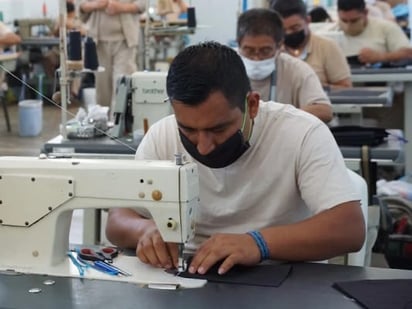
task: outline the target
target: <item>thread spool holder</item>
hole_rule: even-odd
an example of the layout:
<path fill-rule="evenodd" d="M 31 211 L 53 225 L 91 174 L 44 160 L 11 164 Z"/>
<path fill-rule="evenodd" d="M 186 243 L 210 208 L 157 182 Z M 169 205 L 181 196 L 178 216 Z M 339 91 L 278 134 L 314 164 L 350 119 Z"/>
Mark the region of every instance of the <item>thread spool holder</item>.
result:
<path fill-rule="evenodd" d="M 74 78 L 80 76 L 85 73 L 94 73 L 103 72 L 106 68 L 99 66 L 97 70 L 91 70 L 83 67 L 83 61 L 75 61 L 75 62 L 68 60 L 67 47 L 67 29 L 66 31 L 67 15 L 66 0 L 59 0 L 59 42 L 60 64 L 60 68 L 58 69 L 61 101 L 61 133 L 63 140 L 67 140 L 67 132 L 66 128 L 67 120 L 67 106 L 70 101 L 70 89 L 69 91 L 70 81 Z"/>

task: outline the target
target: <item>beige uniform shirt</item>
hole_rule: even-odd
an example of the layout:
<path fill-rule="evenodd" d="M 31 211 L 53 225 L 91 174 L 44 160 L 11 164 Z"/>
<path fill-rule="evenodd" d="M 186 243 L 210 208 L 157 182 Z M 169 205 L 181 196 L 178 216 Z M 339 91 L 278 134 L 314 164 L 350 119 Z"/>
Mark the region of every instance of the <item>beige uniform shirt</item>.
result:
<path fill-rule="evenodd" d="M 368 17 L 368 22 L 366 27 L 360 35 L 356 36 L 350 36 L 345 34 L 343 40 L 342 44 L 345 56 L 349 56 L 358 55 L 360 50 L 364 48 L 369 48 L 381 52 L 392 52 L 404 47 L 409 47 L 409 42 L 407 37 L 402 30 L 396 23 L 371 17 Z"/>
<path fill-rule="evenodd" d="M 338 45 L 333 41 L 327 38 L 311 33 L 306 49 L 307 54 L 304 59 L 312 68 L 320 79 L 322 85 L 332 84 L 351 77 L 350 68 L 342 51 Z"/>
<path fill-rule="evenodd" d="M 82 14 L 82 20 L 86 22 L 89 30 L 88 33 L 95 41 L 98 45 L 98 41 L 119 41 L 126 40 L 127 45 L 128 47 L 137 46 L 138 44 L 140 29 L 139 14 L 126 13 L 113 16 L 107 15 L 103 9 L 98 11 L 94 11 L 88 14 Z M 136 4 L 141 12 L 145 9 L 145 1 L 141 0 L 118 0 L 119 2 L 128 3 L 136 3 Z M 94 0 L 81 0 L 82 3 Z"/>
<path fill-rule="evenodd" d="M 263 101 L 273 100 L 282 103 L 291 104 L 299 108 L 309 104 L 318 103 L 331 104 L 315 72 L 308 64 L 301 60 L 293 57 L 285 53 L 281 53 L 277 58 L 276 63 L 276 94 L 274 98 L 270 96 L 272 85 L 272 74 L 264 80 L 251 80 L 251 84 L 252 90 L 259 92 Z"/>

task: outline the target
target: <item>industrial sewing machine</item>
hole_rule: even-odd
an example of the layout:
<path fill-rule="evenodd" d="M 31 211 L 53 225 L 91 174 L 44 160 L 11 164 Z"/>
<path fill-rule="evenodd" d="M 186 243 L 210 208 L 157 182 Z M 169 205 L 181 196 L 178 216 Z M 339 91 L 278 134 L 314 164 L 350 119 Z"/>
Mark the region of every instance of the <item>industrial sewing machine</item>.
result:
<path fill-rule="evenodd" d="M 48 35 L 52 30 L 55 22 L 53 19 L 49 18 L 26 18 L 24 19 L 19 19 L 15 20 L 15 24 L 18 28 L 19 34 L 23 40 L 27 39 L 34 36 L 38 36 L 37 34 L 33 34 L 33 27 L 39 27 L 39 30 L 42 29 L 40 34 L 43 36 Z"/>
<path fill-rule="evenodd" d="M 150 125 L 164 117 L 172 113 L 171 103 L 167 100 L 166 85 L 167 72 L 149 72 L 145 71 L 134 73 L 130 76 L 123 76 L 118 80 L 116 92 L 116 104 L 114 110 L 114 126 L 111 132 L 111 136 L 115 138 L 120 138 L 137 130 L 141 130 L 142 135 L 147 130 L 146 126 Z"/>
<path fill-rule="evenodd" d="M 20 157 L 0 157 L 0 271 L 11 270 L 15 272 L 67 276 L 69 266 L 67 252 L 69 248 L 69 234 L 73 209 L 89 209 L 127 207 L 135 208 L 153 218 L 164 240 L 180 244 L 180 249 L 194 236 L 194 219 L 198 204 L 199 189 L 197 168 L 195 164 L 182 162 L 181 157 L 177 155 L 175 161 L 100 160 L 82 159 L 59 159 Z M 179 264 L 184 268 L 183 250 L 180 251 Z M 135 264 L 137 259 L 133 257 Z"/>

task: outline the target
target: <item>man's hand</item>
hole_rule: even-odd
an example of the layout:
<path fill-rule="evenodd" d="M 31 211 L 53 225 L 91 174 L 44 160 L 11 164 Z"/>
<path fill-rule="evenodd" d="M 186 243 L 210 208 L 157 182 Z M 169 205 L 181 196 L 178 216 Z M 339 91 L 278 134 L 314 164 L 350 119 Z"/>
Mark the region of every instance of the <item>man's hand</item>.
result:
<path fill-rule="evenodd" d="M 178 267 L 178 249 L 177 244 L 171 243 L 165 243 L 162 238 L 157 228 L 155 223 L 151 219 L 151 224 L 146 228 L 144 234 L 140 238 L 136 248 L 136 254 L 139 259 L 144 263 L 149 264 L 153 266 L 158 267 L 169 269 Z"/>
<path fill-rule="evenodd" d="M 122 13 L 121 3 L 117 1 L 111 0 L 109 0 L 107 5 L 106 10 L 105 12 L 109 15 L 117 15 L 121 13 Z"/>
<path fill-rule="evenodd" d="M 254 265 L 259 263 L 261 257 L 260 252 L 254 239 L 249 234 L 217 234 L 212 236 L 202 244 L 196 253 L 190 265 L 189 270 L 190 273 L 194 273 L 205 274 L 209 269 L 211 267 L 219 261 L 223 260 L 223 261 L 219 268 L 218 273 L 223 274 L 230 270 L 235 264 L 250 265 Z"/>
<path fill-rule="evenodd" d="M 383 62 L 385 61 L 384 57 L 384 53 L 368 48 L 363 48 L 359 53 L 359 57 L 358 55 L 359 60 L 363 63 L 372 63 Z"/>

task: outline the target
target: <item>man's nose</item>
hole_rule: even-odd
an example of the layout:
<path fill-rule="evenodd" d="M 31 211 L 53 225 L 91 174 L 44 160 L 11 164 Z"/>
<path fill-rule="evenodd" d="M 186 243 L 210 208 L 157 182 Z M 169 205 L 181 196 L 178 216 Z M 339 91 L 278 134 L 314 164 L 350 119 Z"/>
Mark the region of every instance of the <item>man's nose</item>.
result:
<path fill-rule="evenodd" d="M 206 155 L 213 151 L 215 147 L 213 136 L 214 135 L 209 132 L 205 131 L 200 131 L 198 134 L 197 148 L 198 152 L 202 155 Z"/>

